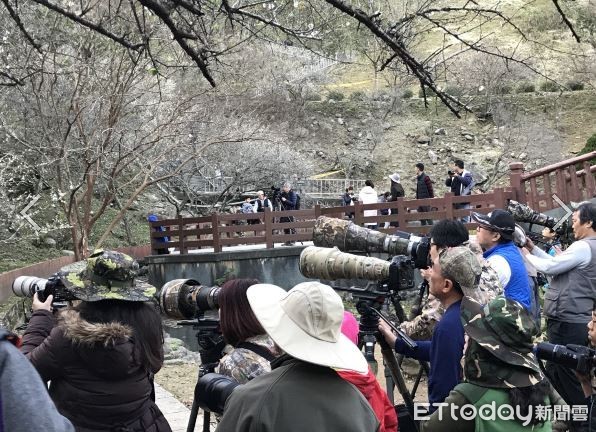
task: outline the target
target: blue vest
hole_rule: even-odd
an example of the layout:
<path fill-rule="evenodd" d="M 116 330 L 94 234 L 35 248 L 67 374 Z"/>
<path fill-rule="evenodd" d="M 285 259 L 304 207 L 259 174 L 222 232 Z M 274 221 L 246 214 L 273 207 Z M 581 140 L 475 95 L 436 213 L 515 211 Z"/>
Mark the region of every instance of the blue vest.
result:
<path fill-rule="evenodd" d="M 530 312 L 532 308 L 532 292 L 530 284 L 530 280 L 521 253 L 511 240 L 510 242 L 499 244 L 488 250 L 483 253 L 484 259 L 494 255 L 502 256 L 508 262 L 511 272 L 511 276 L 507 285 L 503 287 L 505 297 L 515 300 L 522 304 Z"/>

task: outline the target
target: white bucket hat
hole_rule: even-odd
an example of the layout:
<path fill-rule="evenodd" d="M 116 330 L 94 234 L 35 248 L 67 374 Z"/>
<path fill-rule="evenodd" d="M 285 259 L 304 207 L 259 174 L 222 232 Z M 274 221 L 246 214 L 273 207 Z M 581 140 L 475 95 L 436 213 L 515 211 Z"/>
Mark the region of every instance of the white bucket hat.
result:
<path fill-rule="evenodd" d="M 399 183 L 400 181 L 400 175 L 398 173 L 394 173 L 388 176 L 390 180 L 395 181 L 393 182 Z"/>
<path fill-rule="evenodd" d="M 366 359 L 356 346 L 341 332 L 344 308 L 340 297 L 331 287 L 317 282 L 305 282 L 297 285 L 288 292 L 277 286 L 270 284 L 257 284 L 250 287 L 247 292 L 248 299 L 255 316 L 268 334 L 283 351 L 295 358 L 311 363 L 332 368 L 352 370 L 362 373 L 369 371 Z"/>

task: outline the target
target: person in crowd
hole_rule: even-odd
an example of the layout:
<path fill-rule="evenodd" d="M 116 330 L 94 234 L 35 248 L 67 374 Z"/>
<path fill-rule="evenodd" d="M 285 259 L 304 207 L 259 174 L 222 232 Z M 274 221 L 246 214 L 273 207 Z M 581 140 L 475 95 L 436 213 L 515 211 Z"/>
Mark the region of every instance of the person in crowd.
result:
<path fill-rule="evenodd" d="M 281 210 L 286 211 L 295 210 L 296 207 L 297 197 L 296 193 L 293 191 L 292 186 L 288 181 L 282 186 L 281 199 Z M 294 221 L 294 216 L 285 216 L 280 218 L 280 223 L 289 223 Z M 284 228 L 284 234 L 295 234 L 295 229 L 291 228 Z M 288 241 L 284 243 L 284 246 L 291 246 L 296 243 L 293 241 Z"/>
<path fill-rule="evenodd" d="M 405 197 L 405 192 L 403 187 L 400 181 L 400 173 L 394 173 L 388 176 L 391 182 L 390 189 L 391 197 L 390 201 L 395 202 L 399 197 Z M 390 226 L 395 227 L 399 227 L 399 222 L 395 221 L 390 222 Z M 398 208 L 391 208 L 391 215 L 398 214 Z"/>
<path fill-rule="evenodd" d="M 476 213 L 472 214 L 472 220 L 478 224 L 476 236 L 477 241 L 484 251 L 483 255 L 497 272 L 506 297 L 516 300 L 533 313 L 536 307 L 533 301 L 533 293 L 530 278 L 526 270 L 523 257 L 518 247 L 514 244 L 513 239 L 515 228 L 515 221 L 510 213 L 501 209 L 496 209 L 487 215 Z"/>
<path fill-rule="evenodd" d="M 384 193 L 378 197 L 378 202 L 381 203 L 385 203 L 390 202 L 391 198 L 390 192 L 386 192 Z M 389 208 L 382 208 L 384 209 L 380 209 L 380 213 L 383 217 L 390 214 L 390 212 Z M 383 228 L 388 228 L 390 224 L 388 223 L 390 222 L 385 222 L 382 224 Z"/>
<path fill-rule="evenodd" d="M 575 373 L 582 388 L 585 398 L 586 398 L 584 403 L 588 408 L 588 422 L 589 432 L 593 432 L 596 431 L 596 389 L 593 384 L 594 377 L 593 372 L 585 374 L 576 371 Z M 595 308 L 592 312 L 592 316 L 591 320 L 588 324 L 588 338 L 591 348 L 596 348 L 596 304 Z"/>
<path fill-rule="evenodd" d="M 416 173 L 416 199 L 434 198 L 434 194 L 433 183 L 429 176 L 424 172 L 425 167 L 423 163 L 418 163 L 415 165 Z M 424 206 L 418 206 L 418 213 L 429 212 L 432 206 L 426 205 Z M 429 219 L 424 219 L 420 221 L 422 225 L 432 225 L 433 221 Z"/>
<path fill-rule="evenodd" d="M 294 432 L 315 431 L 374 432 L 379 430 L 379 422 L 369 403 L 357 389 L 340 377 L 334 369 L 351 370 L 365 374 L 369 368 L 366 360 L 358 348 L 341 333 L 344 309 L 341 298 L 331 287 L 317 282 L 306 282 L 297 285 L 287 292 L 278 286 L 266 284 L 253 285 L 246 292 L 253 312 L 267 333 L 284 354 L 271 363 L 272 372 L 256 377 L 245 385 L 238 387 L 227 400 L 223 416 L 217 428 L 217 432 L 271 432 L 275 431 Z"/>
<path fill-rule="evenodd" d="M 221 332 L 226 343 L 235 348 L 220 360 L 218 373 L 231 377 L 239 383 L 244 384 L 257 376 L 271 371 L 270 363 L 275 357 L 277 353 L 273 342 L 262 327 L 252 311 L 246 294 L 249 287 L 258 284 L 259 280 L 249 279 L 232 279 L 223 284 L 218 296 Z"/>
<path fill-rule="evenodd" d="M 487 303 L 503 292 L 498 275 L 487 260 L 483 258 L 481 250 L 476 245 L 469 242 L 469 234 L 467 229 L 461 221 L 444 219 L 435 224 L 430 231 L 430 258 L 432 262 L 436 259 L 441 251 L 449 247 L 468 246 L 476 256 L 481 266 L 481 273 L 478 288 L 464 294 L 472 297 L 483 303 Z M 424 300 L 420 314 L 413 319 L 400 324 L 400 328 L 409 336 L 415 339 L 430 339 L 435 325 L 440 320 L 444 310 L 437 298 L 430 293 Z M 431 266 L 430 268 L 421 270 L 421 274 L 425 280 L 429 281 L 433 270 Z"/>
<path fill-rule="evenodd" d="M 273 207 L 271 201 L 267 198 L 262 190 L 257 191 L 257 200 L 255 200 L 254 206 L 253 208 L 255 213 L 260 213 L 265 212 L 266 207 L 267 209 L 268 207 L 270 211 L 273 211 Z"/>
<path fill-rule="evenodd" d="M 374 183 L 370 180 L 366 180 L 365 185 L 360 191 L 358 197 L 359 201 L 363 204 L 372 204 L 378 202 L 378 195 L 374 187 Z M 377 210 L 373 209 L 363 211 L 365 217 L 372 217 L 377 216 Z M 365 227 L 373 229 L 378 225 L 374 222 L 365 222 Z"/>
<path fill-rule="evenodd" d="M 421 423 L 421 432 L 449 431 L 467 432 L 482 431 L 517 431 L 550 432 L 552 424 L 545 414 L 547 407 L 552 413 L 554 405 L 566 405 L 544 377 L 533 353 L 533 339 L 539 332 L 531 315 L 519 302 L 499 295 L 486 306 L 466 296 L 462 302 L 461 317 L 467 338 L 464 360 L 464 382 L 456 386 L 445 400 L 445 404 L 432 414 L 429 419 Z M 471 404 L 484 415 L 469 416 Z M 510 405 L 514 410 L 512 415 L 507 415 L 504 405 Z M 494 416 L 488 415 L 486 411 L 492 404 Z"/>
<path fill-rule="evenodd" d="M 464 169 L 464 162 L 459 159 L 453 161 L 453 170 L 448 171 L 449 176 L 446 180 L 445 184 L 449 187 L 452 193 L 456 196 L 463 196 L 470 195 L 474 184 L 472 175 L 469 171 Z M 455 206 L 456 209 L 465 209 L 470 208 L 470 203 L 457 203 Z M 468 217 L 461 219 L 464 223 L 469 221 Z"/>
<path fill-rule="evenodd" d="M 0 327 L 0 431 L 21 432 L 41 431 L 48 432 L 74 432 L 74 428 L 70 421 L 60 414 L 48 394 L 47 388 L 36 371 L 28 360 L 18 351 L 19 340 L 17 336 Z"/>
<path fill-rule="evenodd" d="M 164 243 L 165 247 L 170 240 L 169 236 L 165 236 L 155 238 L 158 243 Z M 157 215 L 153 214 L 149 214 L 147 218 L 148 222 L 157 222 L 159 219 Z M 157 254 L 169 254 L 169 250 L 167 247 L 157 248 Z M 165 232 L 165 228 L 162 226 L 156 226 L 152 228 L 154 232 Z"/>
<path fill-rule="evenodd" d="M 338 373 L 342 378 L 356 386 L 368 401 L 373 409 L 380 423 L 379 432 L 397 432 L 398 426 L 398 420 L 394 407 L 388 398 L 386 393 L 379 384 L 370 366 L 368 372 L 364 374 L 352 371 L 342 370 L 338 370 Z M 344 317 L 342 322 L 341 331 L 354 345 L 358 344 L 359 325 L 353 314 L 344 310 Z"/>
<path fill-rule="evenodd" d="M 170 432 L 170 427 L 154 401 L 153 376 L 163 365 L 163 333 L 160 314 L 151 301 L 156 291 L 154 287 L 136 278 L 139 266 L 132 258 L 119 252 L 98 250 L 86 260 L 73 264 L 60 275 L 66 289 L 81 301 L 79 305 L 61 310 L 56 319 L 52 313 L 52 297 L 41 303 L 36 293 L 33 302 L 33 313 L 23 338 L 22 352 L 27 356 L 44 381 L 50 381 L 49 393 L 59 412 L 71 421 L 78 432 L 111 431 L 129 431 Z"/>
<path fill-rule="evenodd" d="M 543 312 L 546 317 L 548 341 L 554 344 L 569 344 L 586 345 L 585 326 L 590 322 L 596 296 L 596 205 L 588 202 L 580 204 L 572 216 L 572 228 L 576 240 L 563 252 L 553 257 L 536 247 L 529 239 L 524 250 L 526 257 L 537 270 L 552 277 L 549 288 L 545 291 Z M 562 397 L 571 405 L 581 404 L 585 401 L 580 384 L 571 370 L 559 364 L 548 362 L 546 368 L 549 378 Z"/>
<path fill-rule="evenodd" d="M 428 395 L 431 412 L 436 408 L 434 404 L 443 401 L 462 378 L 461 361 L 464 345 L 464 332 L 460 319 L 460 305 L 465 292 L 471 292 L 477 289 L 481 271 L 481 267 L 476 257 L 468 247 L 460 246 L 442 250 L 433 261 L 433 269 L 429 284 L 429 292 L 441 302 L 445 312 L 435 327 L 431 340 L 417 342 L 417 348 L 413 349 L 406 345 L 404 341 L 394 334 L 388 324 L 383 321 L 379 324 L 379 329 L 390 346 L 394 346 L 396 352 L 415 359 L 430 362 L 430 367 L 428 379 Z"/>
<path fill-rule="evenodd" d="M 355 201 L 353 186 L 350 185 L 346 190 L 342 197 L 342 206 L 353 206 Z M 354 213 L 355 212 L 351 211 L 350 212 L 346 212 L 346 217 L 347 215 L 350 219 L 354 217 Z"/>

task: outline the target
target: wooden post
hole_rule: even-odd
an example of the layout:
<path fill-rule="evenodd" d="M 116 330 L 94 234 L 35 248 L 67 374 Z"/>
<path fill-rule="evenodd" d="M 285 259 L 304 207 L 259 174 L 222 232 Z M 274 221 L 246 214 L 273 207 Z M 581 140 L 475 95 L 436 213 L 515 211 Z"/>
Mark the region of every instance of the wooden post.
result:
<path fill-rule="evenodd" d="M 501 209 L 506 209 L 507 205 L 503 188 L 495 188 L 494 191 L 494 199 L 495 207 Z"/>
<path fill-rule="evenodd" d="M 187 253 L 185 245 L 185 234 L 183 229 L 184 227 L 183 219 L 180 215 L 178 218 L 178 229 L 179 247 L 180 255 L 186 254 Z"/>
<path fill-rule="evenodd" d="M 221 252 L 222 248 L 221 248 L 219 232 L 218 227 L 219 229 L 219 224 L 218 217 L 217 213 L 212 213 L 211 218 L 212 233 L 213 243 L 213 248 L 214 252 Z"/>
<path fill-rule="evenodd" d="M 591 199 L 596 193 L 596 187 L 593 175 L 591 171 L 591 166 L 590 161 L 585 161 L 583 164 L 583 168 L 585 177 L 584 182 L 586 186 L 586 199 Z"/>
<path fill-rule="evenodd" d="M 524 166 L 523 162 L 513 162 L 509 164 L 510 174 L 509 172 L 510 184 L 513 190 L 515 195 L 515 199 L 519 202 L 526 203 L 525 185 L 523 181 L 523 174 Z"/>
<path fill-rule="evenodd" d="M 266 248 L 270 249 L 274 248 L 273 235 L 272 230 L 272 226 L 271 228 L 273 218 L 272 217 L 272 213 L 270 209 L 266 206 L 264 213 L 265 236 Z"/>
<path fill-rule="evenodd" d="M 407 211 L 407 210 L 404 204 L 404 198 L 399 196 L 396 200 L 396 207 L 398 210 L 398 219 L 399 227 L 401 230 L 405 229 L 407 224 L 405 219 L 405 215 Z"/>
<path fill-rule="evenodd" d="M 444 196 L 444 202 L 446 213 L 446 219 L 450 220 L 454 219 L 454 205 L 453 200 L 454 194 L 451 192 L 447 192 Z"/>
<path fill-rule="evenodd" d="M 156 249 L 154 246 L 155 239 L 151 236 L 152 232 L 153 232 L 153 228 L 150 221 L 149 223 L 148 221 L 149 226 L 149 230 L 150 236 L 149 236 L 151 248 L 151 255 L 156 255 L 157 253 Z"/>
<path fill-rule="evenodd" d="M 358 202 L 357 201 L 354 205 L 354 223 L 359 226 L 362 226 L 363 222 L 364 215 L 363 212 L 363 207 L 362 203 Z"/>
<path fill-rule="evenodd" d="M 314 208 L 314 216 L 316 220 L 320 215 L 321 217 L 321 208 L 320 204 L 316 204 Z"/>

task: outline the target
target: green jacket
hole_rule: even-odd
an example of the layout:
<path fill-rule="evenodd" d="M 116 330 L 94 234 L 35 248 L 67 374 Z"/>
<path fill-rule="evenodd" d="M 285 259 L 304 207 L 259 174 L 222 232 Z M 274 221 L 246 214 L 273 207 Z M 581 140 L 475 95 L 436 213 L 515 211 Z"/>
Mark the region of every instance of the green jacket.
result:
<path fill-rule="evenodd" d="M 365 398 L 356 387 L 344 380 L 332 369 L 300 361 L 287 355 L 283 355 L 272 362 L 272 372 L 257 377 L 246 384 L 237 388 L 227 400 L 223 416 L 216 432 L 334 432 L 378 432 L 379 424 L 374 412 Z"/>
<path fill-rule="evenodd" d="M 462 383 L 455 387 L 444 401 L 447 405 L 440 408 L 431 415 L 429 420 L 421 422 L 420 432 L 456 431 L 461 432 L 520 432 L 524 431 L 541 432 L 550 432 L 552 428 L 552 422 L 547 420 L 543 425 L 536 425 L 533 429 L 531 425 L 525 426 L 515 420 L 502 420 L 498 418 L 494 421 L 483 420 L 480 416 L 470 420 L 461 419 L 459 408 L 467 404 L 473 404 L 477 409 L 481 406 L 490 404 L 494 401 L 496 407 L 509 403 L 507 391 L 500 389 L 487 389 L 471 383 Z M 565 401 L 553 389 L 545 401 L 545 406 L 566 405 Z M 451 418 L 452 406 L 454 406 L 457 419 Z"/>

